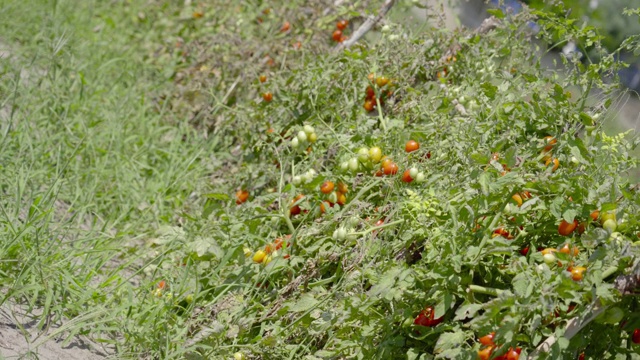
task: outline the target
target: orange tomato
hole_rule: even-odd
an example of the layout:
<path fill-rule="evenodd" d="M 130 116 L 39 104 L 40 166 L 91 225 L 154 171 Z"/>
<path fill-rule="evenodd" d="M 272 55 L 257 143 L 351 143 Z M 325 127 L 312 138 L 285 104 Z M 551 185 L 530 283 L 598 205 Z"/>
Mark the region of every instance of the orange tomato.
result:
<path fill-rule="evenodd" d="M 407 183 L 411 183 L 413 180 L 410 175 L 410 170 L 408 169 L 403 173 L 402 177 L 402 181 Z"/>
<path fill-rule="evenodd" d="M 267 80 L 267 79 L 266 75 L 260 75 L 259 77 L 259 81 L 262 83 L 266 82 Z"/>
<path fill-rule="evenodd" d="M 554 171 L 554 172 L 558 169 L 559 165 L 560 164 L 558 159 L 557 158 L 553 158 L 553 159 L 550 158 L 546 160 L 545 165 L 545 166 L 549 166 L 549 164 L 553 163 L 552 171 Z"/>
<path fill-rule="evenodd" d="M 267 93 L 263 93 L 262 97 L 265 102 L 271 102 L 273 98 L 273 94 L 270 92 L 265 92 Z"/>
<path fill-rule="evenodd" d="M 289 22 L 287 21 L 285 21 L 282 26 L 280 30 L 281 32 L 285 32 L 289 31 L 291 26 Z"/>
<path fill-rule="evenodd" d="M 573 267 L 571 271 L 571 276 L 574 281 L 580 281 L 583 279 L 584 273 L 586 270 L 586 268 L 581 266 L 576 266 L 578 267 Z"/>
<path fill-rule="evenodd" d="M 550 136 L 546 136 L 544 139 L 545 144 L 544 151 L 548 152 L 552 150 L 557 141 L 554 137 Z"/>
<path fill-rule="evenodd" d="M 405 151 L 408 153 L 418 150 L 420 146 L 419 145 L 415 140 L 409 140 L 405 145 Z"/>
<path fill-rule="evenodd" d="M 325 182 L 321 184 L 320 189 L 323 194 L 327 194 L 331 193 L 334 189 L 334 183 L 330 181 L 325 181 Z"/>
<path fill-rule="evenodd" d="M 558 229 L 558 233 L 563 236 L 568 236 L 577 228 L 578 224 L 578 220 L 574 219 L 573 223 L 569 223 L 564 220 L 560 223 Z"/>
<path fill-rule="evenodd" d="M 344 30 L 348 25 L 348 21 L 346 20 L 339 20 L 336 24 L 337 29 L 342 30 Z"/>
<path fill-rule="evenodd" d="M 249 193 L 247 191 L 243 190 L 238 190 L 235 195 L 236 197 L 236 204 L 240 205 L 241 204 L 245 202 L 246 202 L 249 197 Z"/>

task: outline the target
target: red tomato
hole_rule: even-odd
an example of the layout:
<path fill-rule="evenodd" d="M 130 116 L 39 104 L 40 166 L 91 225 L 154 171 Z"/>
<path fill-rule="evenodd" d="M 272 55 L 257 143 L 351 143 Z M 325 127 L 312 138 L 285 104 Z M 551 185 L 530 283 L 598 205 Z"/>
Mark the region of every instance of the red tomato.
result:
<path fill-rule="evenodd" d="M 509 348 L 508 352 L 505 354 L 506 358 L 506 360 L 518 360 L 521 352 L 521 348 L 515 348 L 517 349 Z"/>
<path fill-rule="evenodd" d="M 391 161 L 383 165 L 383 173 L 386 175 L 393 175 L 397 174 L 399 167 L 398 169 L 398 165 Z"/>
<path fill-rule="evenodd" d="M 410 177 L 410 170 L 408 169 L 403 173 L 402 177 L 402 181 L 407 183 L 411 183 L 414 179 Z"/>
<path fill-rule="evenodd" d="M 419 149 L 419 144 L 414 140 L 409 140 L 405 145 L 405 151 L 408 153 L 415 151 Z"/>
<path fill-rule="evenodd" d="M 414 319 L 414 324 L 427 327 L 432 327 L 437 325 L 442 322 L 444 316 L 436 319 L 434 317 L 435 312 L 432 306 L 428 306 Z"/>
<path fill-rule="evenodd" d="M 640 329 L 638 329 L 636 328 L 633 333 L 632 338 L 632 342 L 635 344 L 640 344 Z"/>
<path fill-rule="evenodd" d="M 285 21 L 282 26 L 280 30 L 281 32 L 285 32 L 289 31 L 291 26 L 289 22 L 287 21 Z"/>
<path fill-rule="evenodd" d="M 271 102 L 273 98 L 273 94 L 270 92 L 265 92 L 267 93 L 263 93 L 262 97 L 265 102 Z"/>
<path fill-rule="evenodd" d="M 344 30 L 348 25 L 348 21 L 346 20 L 339 20 L 336 24 L 337 29 L 342 30 Z"/>
<path fill-rule="evenodd" d="M 521 255 L 526 256 L 528 254 L 529 250 L 529 246 L 526 247 L 520 250 Z"/>
<path fill-rule="evenodd" d="M 341 30 L 335 30 L 332 35 L 332 39 L 337 42 L 341 42 L 341 39 L 343 35 Z"/>
<path fill-rule="evenodd" d="M 370 86 L 367 86 L 366 91 L 366 100 L 371 100 L 375 98 L 375 93 L 374 89 Z"/>
<path fill-rule="evenodd" d="M 568 236 L 577 228 L 578 224 L 578 220 L 574 219 L 573 223 L 569 223 L 564 220 L 560 223 L 558 229 L 558 233 L 563 236 Z"/>

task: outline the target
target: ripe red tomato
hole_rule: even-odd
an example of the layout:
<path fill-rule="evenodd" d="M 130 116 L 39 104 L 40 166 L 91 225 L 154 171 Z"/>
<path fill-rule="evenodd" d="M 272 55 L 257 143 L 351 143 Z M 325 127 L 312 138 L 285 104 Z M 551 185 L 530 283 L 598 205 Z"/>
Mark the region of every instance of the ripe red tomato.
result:
<path fill-rule="evenodd" d="M 495 346 L 494 340 L 495 336 L 495 332 L 492 332 L 488 334 L 479 338 L 478 340 L 482 345 L 486 345 L 488 346 L 490 345 Z"/>
<path fill-rule="evenodd" d="M 529 250 L 529 246 L 526 247 L 520 250 L 520 254 L 524 256 L 526 256 L 528 254 Z"/>
<path fill-rule="evenodd" d="M 366 91 L 366 100 L 371 100 L 375 98 L 375 93 L 374 89 L 370 86 L 367 86 Z"/>
<path fill-rule="evenodd" d="M 161 280 L 157 285 L 157 288 L 160 289 L 165 289 L 166 287 L 166 282 L 165 280 Z"/>
<path fill-rule="evenodd" d="M 262 97 L 265 102 L 271 102 L 273 98 L 273 94 L 270 92 L 265 92 L 267 93 L 263 93 Z"/>
<path fill-rule="evenodd" d="M 414 140 L 409 140 L 405 145 L 405 151 L 408 153 L 415 151 L 419 149 L 419 144 Z"/>
<path fill-rule="evenodd" d="M 241 204 L 245 202 L 246 202 L 249 197 L 249 193 L 247 191 L 243 190 L 238 190 L 235 195 L 236 197 L 236 204 L 240 205 Z"/>
<path fill-rule="evenodd" d="M 402 181 L 407 183 L 411 183 L 414 179 L 410 176 L 410 170 L 408 169 L 403 173 L 402 177 Z"/>
<path fill-rule="evenodd" d="M 341 30 L 335 30 L 332 35 L 332 39 L 337 42 L 341 42 L 341 39 L 343 35 Z"/>
<path fill-rule="evenodd" d="M 339 20 L 336 24 L 337 29 L 342 30 L 344 30 L 348 25 L 348 21 L 346 20 Z"/>
<path fill-rule="evenodd" d="M 493 238 L 500 236 L 504 237 L 506 239 L 512 239 L 514 238 L 508 231 L 501 227 L 495 230 L 494 231 L 492 237 L 495 237 Z"/>
<path fill-rule="evenodd" d="M 638 329 L 636 328 L 633 333 L 632 338 L 632 342 L 635 344 L 640 344 L 640 329 Z"/>
<path fill-rule="evenodd" d="M 444 316 L 436 319 L 434 318 L 435 312 L 433 306 L 428 306 L 414 319 L 414 324 L 427 327 L 432 327 L 437 325 L 443 321 Z"/>
<path fill-rule="evenodd" d="M 397 164 L 391 161 L 392 162 L 388 162 L 383 165 L 383 173 L 386 175 L 393 175 L 397 174 L 398 170 L 399 169 Z"/>
<path fill-rule="evenodd" d="M 521 348 L 517 347 L 518 348 L 509 348 L 508 352 L 504 355 L 506 360 L 518 360 L 521 352 Z"/>
<path fill-rule="evenodd" d="M 300 206 L 296 204 L 297 205 L 293 205 L 290 209 L 290 215 L 292 216 L 297 215 L 301 213 L 301 209 Z M 300 194 L 296 196 L 296 197 L 292 202 L 292 204 L 297 202 L 301 199 L 304 198 L 304 195 Z"/>
<path fill-rule="evenodd" d="M 584 360 L 585 358 L 585 353 L 583 352 L 581 352 L 578 357 L 578 360 Z"/>
<path fill-rule="evenodd" d="M 577 219 L 573 219 L 575 220 L 571 223 L 569 223 L 564 220 L 560 223 L 558 229 L 558 233 L 563 236 L 568 236 L 577 228 L 578 224 L 579 224 Z"/>
<path fill-rule="evenodd" d="M 334 189 L 334 183 L 330 181 L 325 181 L 325 182 L 321 184 L 320 189 L 323 194 L 327 194 L 331 193 Z"/>
<path fill-rule="evenodd" d="M 281 32 L 285 32 L 289 31 L 291 26 L 289 22 L 287 21 L 285 21 L 282 26 L 280 30 Z"/>

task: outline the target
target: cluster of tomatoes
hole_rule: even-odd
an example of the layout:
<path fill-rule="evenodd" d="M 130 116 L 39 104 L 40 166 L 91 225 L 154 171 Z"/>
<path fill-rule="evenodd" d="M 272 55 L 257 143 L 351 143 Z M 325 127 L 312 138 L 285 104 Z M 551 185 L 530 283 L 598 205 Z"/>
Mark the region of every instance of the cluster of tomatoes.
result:
<path fill-rule="evenodd" d="M 541 153 L 543 162 L 544 161 L 546 166 L 550 166 L 548 165 L 553 164 L 552 171 L 556 171 L 559 167 L 560 163 L 558 159 L 552 156 L 552 148 L 556 145 L 557 141 L 554 137 L 550 136 L 546 136 L 544 139 L 544 147 Z"/>
<path fill-rule="evenodd" d="M 363 106 L 366 111 L 369 112 L 373 111 L 378 105 L 378 102 L 382 106 L 384 105 L 385 95 L 387 97 L 391 95 L 391 90 L 387 90 L 386 92 L 382 92 L 382 90 L 386 85 L 390 83 L 390 79 L 384 76 L 377 77 L 372 73 L 367 76 L 370 84 L 366 89 L 365 97 Z M 373 90 L 375 86 L 380 94 L 376 99 L 376 90 Z"/>
<path fill-rule="evenodd" d="M 265 102 L 271 102 L 273 99 L 273 93 L 268 91 L 263 93 L 262 92 L 262 97 Z M 260 75 L 259 78 L 260 83 L 265 83 L 267 80 L 267 76 L 265 75 Z"/>
<path fill-rule="evenodd" d="M 357 172 L 363 167 L 366 169 L 370 169 L 379 164 L 380 168 L 374 173 L 377 177 L 395 175 L 400 171 L 398 165 L 391 158 L 384 156 L 380 147 L 375 146 L 370 148 L 362 147 L 357 152 L 357 156 L 353 157 L 347 161 L 342 162 L 340 166 L 341 170 L 346 171 Z M 416 168 L 412 167 L 405 170 L 402 176 L 402 181 L 406 183 L 410 183 L 416 180 L 419 184 L 425 180 L 425 175 Z M 409 140 L 405 146 L 405 151 L 408 153 L 414 152 L 420 148 L 419 143 L 414 140 Z M 427 159 L 431 157 L 430 152 L 425 155 Z"/>
<path fill-rule="evenodd" d="M 301 130 L 292 138 L 291 143 L 292 148 L 297 149 L 301 148 L 303 149 L 308 148 L 307 144 L 312 144 L 316 142 L 318 138 L 317 134 L 314 128 L 310 125 L 304 125 L 303 130 Z"/>
<path fill-rule="evenodd" d="M 332 33 L 332 37 L 333 41 L 340 43 L 344 42 L 347 38 L 344 34 L 344 32 L 346 29 L 348 25 L 348 21 L 346 20 L 339 20 L 336 24 L 336 30 Z"/>
<path fill-rule="evenodd" d="M 447 65 L 444 66 L 442 70 L 439 70 L 436 74 L 437 78 L 442 80 L 446 78 L 450 72 L 451 72 L 455 69 L 451 63 L 458 61 L 455 55 L 450 55 L 445 60 Z"/>
<path fill-rule="evenodd" d="M 283 247 L 290 247 L 291 243 L 287 241 L 291 238 L 291 235 L 287 235 L 284 239 L 280 238 L 275 239 L 274 242 L 266 245 L 263 250 L 259 250 L 254 253 L 252 257 L 253 262 L 260 264 L 266 265 L 270 263 L 273 259 L 273 258 L 278 256 Z M 245 256 L 248 257 L 252 255 L 251 249 L 245 247 L 244 250 Z M 283 256 L 284 260 L 289 258 L 289 254 L 284 254 Z"/>
<path fill-rule="evenodd" d="M 496 345 L 494 341 L 495 336 L 495 332 L 486 335 L 479 338 L 478 340 L 484 347 L 477 352 L 479 360 L 489 360 L 491 357 L 493 352 L 499 349 L 499 346 Z M 510 347 L 506 353 L 492 359 L 497 360 L 518 360 L 521 352 L 521 348 L 517 347 L 516 348 Z"/>

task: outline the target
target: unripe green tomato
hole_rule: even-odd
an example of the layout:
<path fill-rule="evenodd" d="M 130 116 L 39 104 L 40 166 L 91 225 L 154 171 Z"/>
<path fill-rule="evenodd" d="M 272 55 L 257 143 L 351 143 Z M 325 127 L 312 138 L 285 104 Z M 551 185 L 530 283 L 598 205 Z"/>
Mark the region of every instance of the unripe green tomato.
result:
<path fill-rule="evenodd" d="M 368 154 L 369 158 L 374 164 L 379 163 L 382 157 L 382 152 L 380 147 L 373 147 L 369 149 L 369 153 Z"/>
<path fill-rule="evenodd" d="M 608 220 L 616 220 L 616 216 L 615 211 L 611 210 L 610 211 L 602 212 L 600 214 L 600 218 L 603 223 L 607 221 Z"/>
<path fill-rule="evenodd" d="M 335 230 L 333 236 L 334 240 L 340 240 L 340 241 L 345 239 L 347 235 L 347 231 L 343 227 L 339 227 L 339 228 Z"/>
<path fill-rule="evenodd" d="M 389 34 L 389 40 L 395 41 L 396 40 L 399 38 L 399 35 L 395 34 L 391 34 L 390 36 Z M 416 0 L 414 0 L 414 3 L 418 3 L 418 1 Z"/>
<path fill-rule="evenodd" d="M 618 221 L 617 222 L 617 231 L 621 232 L 625 232 L 629 227 L 629 223 L 627 218 L 625 217 L 624 217 Z"/>
<path fill-rule="evenodd" d="M 314 180 L 313 179 L 314 177 L 312 173 L 306 172 L 302 177 L 303 182 L 305 183 L 309 183 Z"/>
<path fill-rule="evenodd" d="M 388 33 L 391 29 L 392 28 L 388 25 L 384 25 L 383 27 L 382 25 L 381 32 L 384 33 Z"/>
<path fill-rule="evenodd" d="M 369 159 L 369 149 L 368 149 L 365 147 L 358 149 L 358 160 L 363 163 L 367 162 Z"/>
<path fill-rule="evenodd" d="M 234 360 L 246 360 L 246 356 L 243 353 L 239 352 L 235 352 L 237 353 L 234 353 L 233 358 L 234 356 Z"/>
<path fill-rule="evenodd" d="M 295 186 L 296 185 L 300 185 L 302 181 L 301 177 L 297 175 L 292 178 L 292 181 Z"/>
<path fill-rule="evenodd" d="M 342 162 L 340 166 L 340 169 L 345 172 L 349 170 L 349 162 L 347 161 L 343 162 Z"/>
<path fill-rule="evenodd" d="M 300 143 L 305 143 L 307 140 L 307 134 L 303 131 L 299 131 L 297 135 L 297 137 Z"/>
<path fill-rule="evenodd" d="M 193 294 L 190 294 L 185 297 L 185 302 L 186 300 L 187 304 L 189 304 L 193 303 Z"/>
<path fill-rule="evenodd" d="M 360 218 L 354 216 L 349 219 L 349 225 L 352 227 L 356 227 L 360 222 Z"/>
<path fill-rule="evenodd" d="M 291 141 L 291 146 L 295 149 L 297 149 L 299 146 L 299 139 L 296 137 L 294 137 Z"/>
<path fill-rule="evenodd" d="M 328 198 L 328 200 L 332 203 L 337 203 L 337 193 L 334 191 L 333 193 L 332 191 Z"/>
<path fill-rule="evenodd" d="M 415 178 L 415 180 L 417 183 L 421 183 L 425 181 L 425 177 L 424 173 L 420 172 L 419 172 Z"/>
<path fill-rule="evenodd" d="M 315 143 L 317 140 L 317 134 L 314 132 L 308 135 L 308 139 L 310 143 Z"/>
<path fill-rule="evenodd" d="M 358 158 L 351 158 L 349 161 L 348 166 L 351 171 L 354 172 L 358 171 L 359 167 L 359 165 Z"/>
<path fill-rule="evenodd" d="M 304 125 L 303 129 L 305 133 L 309 136 L 315 132 L 314 128 L 310 125 Z"/>
<path fill-rule="evenodd" d="M 557 260 L 556 256 L 554 254 L 550 253 L 543 255 L 543 259 L 546 264 L 550 265 L 556 262 Z"/>
<path fill-rule="evenodd" d="M 306 172 L 308 173 L 313 177 L 314 177 L 318 174 L 317 173 L 314 169 L 310 169 Z"/>
<path fill-rule="evenodd" d="M 603 222 L 603 228 L 609 232 L 610 234 L 614 232 L 616 230 L 617 226 L 617 225 L 616 221 L 612 219 L 609 219 Z"/>
<path fill-rule="evenodd" d="M 419 172 L 417 168 L 413 167 L 409 169 L 409 174 L 412 179 L 416 179 Z"/>

